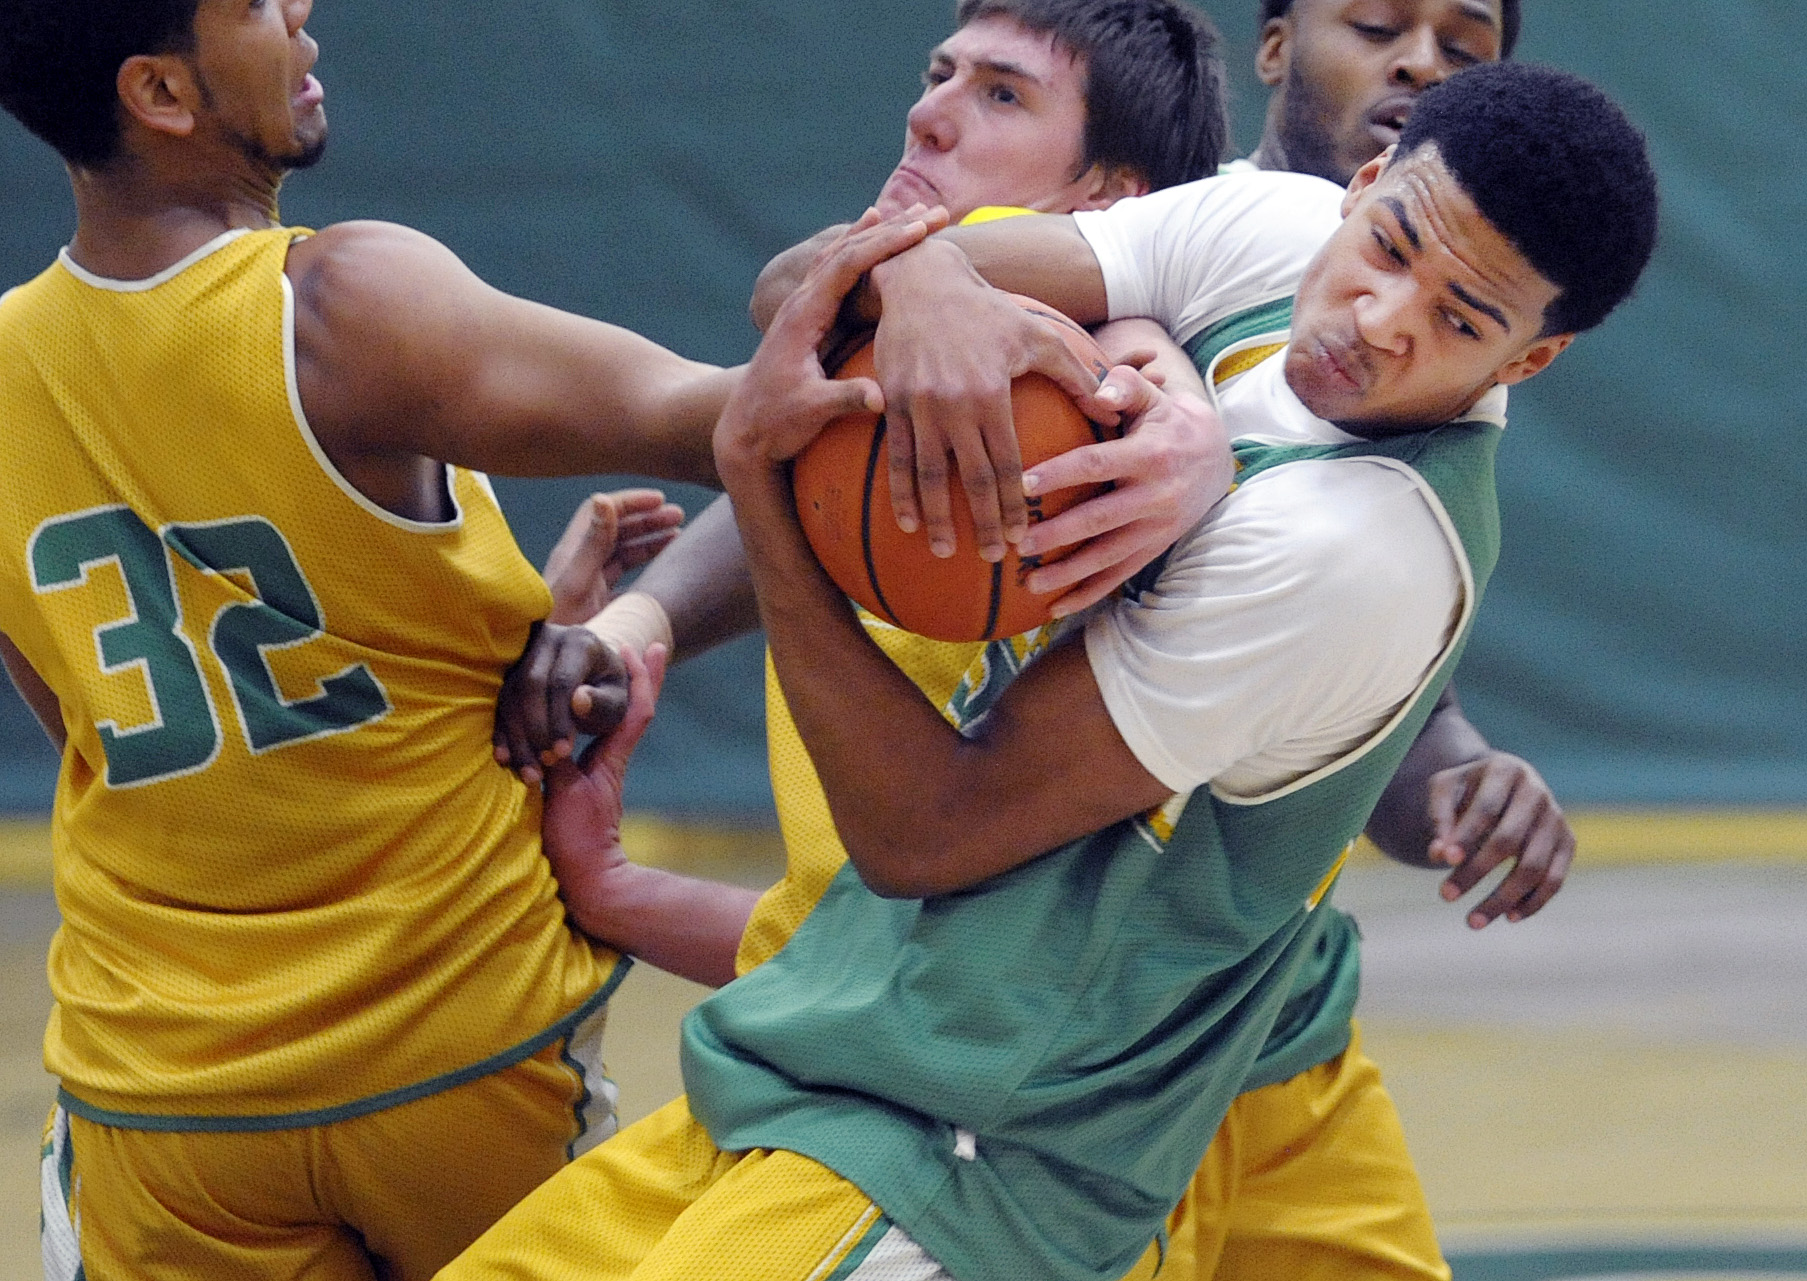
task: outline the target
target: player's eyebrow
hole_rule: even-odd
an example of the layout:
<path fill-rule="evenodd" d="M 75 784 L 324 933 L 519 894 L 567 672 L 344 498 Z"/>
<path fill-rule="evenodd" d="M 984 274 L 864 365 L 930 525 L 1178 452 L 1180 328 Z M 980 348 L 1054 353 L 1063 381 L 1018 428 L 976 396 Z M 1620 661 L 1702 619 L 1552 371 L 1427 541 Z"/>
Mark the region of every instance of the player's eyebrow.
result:
<path fill-rule="evenodd" d="M 1399 199 L 1390 196 L 1381 198 L 1381 203 L 1393 213 L 1405 238 L 1414 249 L 1422 249 L 1422 242 L 1420 236 L 1407 214 L 1405 207 Z"/>
<path fill-rule="evenodd" d="M 1491 28 L 1498 29 L 1501 24 L 1496 18 L 1490 6 L 1483 4 L 1467 3 L 1459 6 L 1464 16 L 1487 25 Z"/>
<path fill-rule="evenodd" d="M 997 59 L 985 59 L 974 61 L 975 68 L 1006 76 L 1021 79 L 1039 85 L 1044 83 L 1040 77 L 1031 72 L 1021 64 Z"/>
<path fill-rule="evenodd" d="M 1504 313 L 1499 309 L 1477 298 L 1459 284 L 1451 281 L 1448 286 L 1451 292 L 1464 304 L 1495 320 L 1507 333 L 1511 334 L 1511 325 Z"/>

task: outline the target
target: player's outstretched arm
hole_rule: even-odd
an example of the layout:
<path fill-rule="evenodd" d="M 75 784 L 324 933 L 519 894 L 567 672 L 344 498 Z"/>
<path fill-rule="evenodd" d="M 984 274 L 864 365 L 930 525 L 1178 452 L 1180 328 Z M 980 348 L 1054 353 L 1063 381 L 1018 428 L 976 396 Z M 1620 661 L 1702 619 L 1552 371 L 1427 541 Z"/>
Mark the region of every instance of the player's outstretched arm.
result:
<path fill-rule="evenodd" d="M 1512 870 L 1489 895 L 1468 913 L 1468 925 L 1479 930 L 1503 914 L 1510 921 L 1522 920 L 1538 911 L 1560 889 L 1575 852 L 1575 836 L 1550 788 L 1535 768 L 1519 757 L 1492 748 L 1464 716 L 1453 685 L 1446 689 L 1369 821 L 1366 834 L 1392 859 L 1420 867 L 1455 867 L 1442 886 L 1442 896 L 1453 903 L 1496 868 L 1511 863 Z"/>
<path fill-rule="evenodd" d="M 26 704 L 57 751 L 61 754 L 66 744 L 66 734 L 58 698 L 9 637 L 0 634 L 0 661 Z"/>
<path fill-rule="evenodd" d="M 631 650 L 623 656 L 629 691 L 625 715 L 618 729 L 592 746 L 581 764 L 565 760 L 549 769 L 543 825 L 544 849 L 571 920 L 585 935 L 695 982 L 718 987 L 734 978 L 734 957 L 757 896 L 754 891 L 678 875 L 628 862 L 621 843 L 622 796 L 629 759 L 651 719 L 666 660 L 662 646 L 653 646 L 644 660 Z"/>
<path fill-rule="evenodd" d="M 957 733 L 871 641 L 811 554 L 796 520 L 784 464 L 833 418 L 861 406 L 876 411 L 885 406 L 877 383 L 825 379 L 816 353 L 845 293 L 871 263 L 896 250 L 897 227 L 867 222 L 816 264 L 805 283 L 783 306 L 717 428 L 717 461 L 734 503 L 780 681 L 825 789 L 835 821 L 857 870 L 876 892 L 896 896 L 926 896 L 976 885 L 1060 844 L 1166 800 L 1169 790 L 1140 765 L 1116 731 L 1080 645 L 1063 645 L 1024 673 L 973 738 Z M 1131 370 L 1112 374 L 1122 404 L 1154 391 Z"/>
<path fill-rule="evenodd" d="M 708 433 L 737 374 L 683 358 L 626 330 L 504 294 L 484 283 L 443 246 L 416 231 L 383 223 L 344 223 L 292 246 L 287 271 L 295 287 L 297 375 L 302 405 L 322 446 L 348 476 L 423 457 L 503 474 L 538 475 L 627 472 L 708 483 L 714 480 Z"/>

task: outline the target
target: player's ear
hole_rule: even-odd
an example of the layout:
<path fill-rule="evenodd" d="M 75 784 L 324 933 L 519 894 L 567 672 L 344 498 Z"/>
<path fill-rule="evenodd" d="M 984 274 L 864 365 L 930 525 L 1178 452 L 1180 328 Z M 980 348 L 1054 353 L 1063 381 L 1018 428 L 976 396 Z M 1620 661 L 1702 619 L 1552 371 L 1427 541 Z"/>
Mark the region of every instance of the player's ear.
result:
<path fill-rule="evenodd" d="M 1074 206 L 1074 211 L 1105 209 L 1121 198 L 1144 195 L 1150 190 L 1150 184 L 1140 171 L 1125 165 L 1106 165 L 1096 164 L 1086 173 L 1083 198 Z"/>
<path fill-rule="evenodd" d="M 1341 211 L 1343 217 L 1348 217 L 1362 196 L 1378 179 L 1391 161 L 1396 148 L 1394 144 L 1362 166 L 1353 177 L 1343 199 Z"/>
<path fill-rule="evenodd" d="M 1270 19 L 1262 26 L 1256 57 L 1256 72 L 1262 83 L 1271 88 L 1284 83 L 1290 68 L 1291 46 L 1291 19 L 1289 15 Z"/>
<path fill-rule="evenodd" d="M 115 79 L 118 97 L 130 117 L 150 130 L 175 137 L 188 137 L 195 128 L 195 114 L 203 98 L 199 82 L 188 62 L 176 54 L 134 55 L 123 62 Z"/>
<path fill-rule="evenodd" d="M 1496 373 L 1495 380 L 1498 384 L 1508 386 L 1523 382 L 1539 373 L 1565 351 L 1575 338 L 1575 334 L 1570 333 L 1540 338 L 1533 343 L 1529 349 Z"/>

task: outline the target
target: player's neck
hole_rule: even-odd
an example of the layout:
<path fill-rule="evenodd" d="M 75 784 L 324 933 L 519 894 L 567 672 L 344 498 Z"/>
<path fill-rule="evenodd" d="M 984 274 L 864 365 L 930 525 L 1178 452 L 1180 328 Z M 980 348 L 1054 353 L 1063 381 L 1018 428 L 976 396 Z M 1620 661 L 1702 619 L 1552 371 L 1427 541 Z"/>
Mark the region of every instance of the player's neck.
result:
<path fill-rule="evenodd" d="M 84 269 L 106 278 L 132 280 L 156 275 L 230 229 L 260 229 L 278 225 L 277 196 L 281 177 L 230 170 L 177 178 L 158 172 L 153 163 L 125 158 L 104 170 L 70 169 L 77 214 L 77 230 L 69 246 L 71 257 Z"/>

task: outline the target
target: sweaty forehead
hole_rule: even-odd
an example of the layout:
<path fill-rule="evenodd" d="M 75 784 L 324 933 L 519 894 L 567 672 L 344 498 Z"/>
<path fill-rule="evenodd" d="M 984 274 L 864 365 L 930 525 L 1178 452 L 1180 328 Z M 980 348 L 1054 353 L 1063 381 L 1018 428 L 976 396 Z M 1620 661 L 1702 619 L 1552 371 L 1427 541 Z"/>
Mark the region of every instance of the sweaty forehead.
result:
<path fill-rule="evenodd" d="M 1459 286 L 1483 294 L 1513 318 L 1512 329 L 1537 322 L 1560 291 L 1543 277 L 1505 235 L 1494 227 L 1443 160 L 1434 144 L 1426 144 L 1408 155 L 1395 159 L 1369 189 L 1365 203 L 1371 216 L 1386 220 Z"/>
<path fill-rule="evenodd" d="M 1056 41 L 1053 33 L 1033 30 L 1008 14 L 991 14 L 974 19 L 957 30 L 934 49 L 932 58 L 958 62 L 965 61 L 1019 68 L 1025 73 L 1044 80 L 1077 68 L 1079 60 L 1076 54 Z"/>
<path fill-rule="evenodd" d="M 1430 21 L 1440 25 L 1447 22 L 1469 21 L 1488 25 L 1498 32 L 1503 26 L 1503 0 L 1294 0 L 1291 11 L 1296 19 L 1301 16 L 1325 20 L 1359 19 L 1386 16 L 1394 21 L 1407 22 Z"/>

